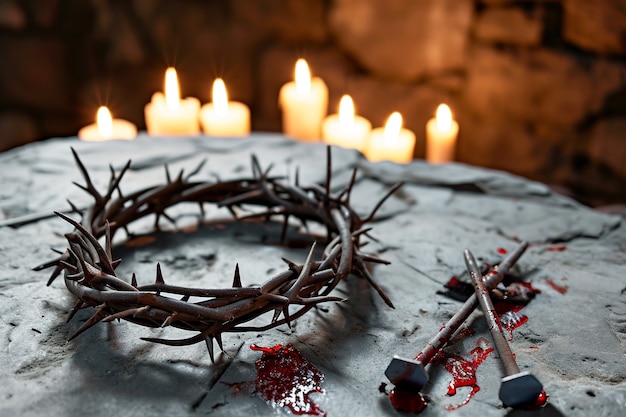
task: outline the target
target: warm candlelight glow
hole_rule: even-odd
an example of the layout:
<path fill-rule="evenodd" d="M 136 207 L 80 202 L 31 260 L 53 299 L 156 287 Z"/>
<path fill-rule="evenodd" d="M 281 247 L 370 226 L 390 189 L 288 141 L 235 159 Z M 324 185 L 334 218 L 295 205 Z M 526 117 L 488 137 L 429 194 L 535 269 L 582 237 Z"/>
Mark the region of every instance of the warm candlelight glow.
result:
<path fill-rule="evenodd" d="M 164 91 L 166 104 L 168 108 L 173 109 L 178 109 L 180 106 L 180 89 L 176 71 L 172 66 L 166 70 L 165 82 L 165 86 Z"/>
<path fill-rule="evenodd" d="M 216 115 L 221 116 L 226 116 L 228 113 L 228 97 L 226 87 L 224 82 L 221 78 L 217 78 L 213 84 L 212 93 L 212 97 L 214 109 Z"/>
<path fill-rule="evenodd" d="M 212 91 L 212 102 L 202 106 L 199 116 L 202 127 L 205 134 L 210 136 L 233 137 L 241 137 L 250 134 L 250 111 L 247 105 L 243 103 L 235 101 L 229 101 L 228 95 L 225 83 L 222 78 L 216 78 L 213 84 Z"/>
<path fill-rule="evenodd" d="M 457 122 L 453 119 L 450 107 L 442 103 L 437 108 L 435 116 L 428 121 L 426 127 L 426 159 L 431 163 L 444 163 L 454 161 L 454 157 L 459 126 Z"/>
<path fill-rule="evenodd" d="M 137 130 L 135 125 L 128 121 L 120 119 L 113 119 L 110 111 L 106 106 L 102 106 L 97 109 L 95 122 L 80 129 L 77 136 L 84 141 L 92 142 L 123 139 L 124 140 L 131 140 L 135 138 L 137 134 Z"/>
<path fill-rule="evenodd" d="M 371 123 L 363 117 L 356 115 L 355 107 L 352 98 L 348 95 L 343 95 L 340 101 L 338 113 L 330 115 L 324 119 L 322 126 L 322 138 L 327 144 L 339 146 L 346 148 L 357 149 L 363 152 L 371 130 Z"/>
<path fill-rule="evenodd" d="M 400 135 L 400 132 L 402 128 L 403 120 L 401 114 L 398 112 L 393 112 L 388 119 L 386 123 L 384 131 L 384 135 L 385 141 L 392 142 L 397 141 Z"/>
<path fill-rule="evenodd" d="M 311 87 L 311 76 L 309 68 L 307 62 L 303 59 L 298 59 L 295 66 L 295 80 L 296 90 L 299 96 L 306 96 L 310 93 Z"/>
<path fill-rule="evenodd" d="M 339 109 L 338 113 L 339 117 L 339 126 L 342 131 L 347 131 L 353 127 L 355 122 L 355 113 L 354 104 L 352 98 L 348 95 L 343 95 L 340 101 Z"/>
<path fill-rule="evenodd" d="M 100 106 L 97 112 L 96 121 L 99 133 L 102 137 L 109 138 L 112 136 L 113 130 L 113 125 L 112 116 L 109 110 L 106 106 Z"/>
<path fill-rule="evenodd" d="M 364 151 L 367 159 L 374 162 L 379 161 L 390 161 L 398 163 L 409 163 L 413 158 L 414 149 L 416 140 L 415 134 L 411 131 L 402 127 L 403 121 L 401 114 L 398 112 L 393 112 L 389 117 L 384 127 L 373 129 L 369 138 L 368 144 Z"/>
<path fill-rule="evenodd" d="M 440 131 L 449 131 L 452 126 L 452 114 L 450 108 L 445 104 L 440 104 L 437 108 L 435 117 L 437 126 Z"/>

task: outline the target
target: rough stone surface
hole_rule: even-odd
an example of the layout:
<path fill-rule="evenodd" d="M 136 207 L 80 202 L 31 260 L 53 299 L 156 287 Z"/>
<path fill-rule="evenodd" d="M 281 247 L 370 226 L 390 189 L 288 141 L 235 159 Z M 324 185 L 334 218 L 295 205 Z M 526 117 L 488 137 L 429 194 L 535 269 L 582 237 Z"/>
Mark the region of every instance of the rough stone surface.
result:
<path fill-rule="evenodd" d="M 469 111 L 486 119 L 510 120 L 566 127 L 573 127 L 585 120 L 588 115 L 599 112 L 603 107 L 605 95 L 624 87 L 626 67 L 602 61 L 590 64 L 588 68 L 581 67 L 577 61 L 566 55 L 545 50 L 512 53 L 484 47 L 473 49 L 468 70 L 468 78 L 463 97 Z"/>
<path fill-rule="evenodd" d="M 626 166 L 624 162 L 626 161 L 626 138 L 623 133 L 626 132 L 626 120 L 617 118 L 619 119 L 605 119 L 598 122 L 593 129 L 589 145 L 589 153 L 592 158 L 605 164 L 619 176 L 626 178 Z"/>
<path fill-rule="evenodd" d="M 21 113 L 0 113 L 0 152 L 10 149 L 17 146 L 37 140 L 39 133 L 37 128 L 33 119 L 26 115 Z"/>
<path fill-rule="evenodd" d="M 230 2 L 234 20 L 243 25 L 248 29 L 258 33 L 261 39 L 276 38 L 292 43 L 310 42 L 319 43 L 325 41 L 329 35 L 326 27 L 325 0 L 304 0 L 300 1 L 280 0 L 258 1 L 236 0 Z"/>
<path fill-rule="evenodd" d="M 21 29 L 25 26 L 26 22 L 26 17 L 23 11 L 19 6 L 17 0 L 6 0 L 1 2 L 0 3 L 0 27 L 15 30 Z"/>
<path fill-rule="evenodd" d="M 473 10 L 472 2 L 468 0 L 428 0 L 416 2 L 411 0 L 366 0 L 335 0 L 332 5 L 329 18 L 331 30 L 338 43 L 364 67 L 381 77 L 405 81 L 409 81 L 435 72 L 459 69 L 464 66 L 469 31 Z"/>
<path fill-rule="evenodd" d="M 489 8 L 477 16 L 474 29 L 474 35 L 478 40 L 487 42 L 525 46 L 530 46 L 539 45 L 541 39 L 543 27 L 540 14 L 536 13 L 530 16 L 522 10 L 515 8 Z"/>
<path fill-rule="evenodd" d="M 66 49 L 60 41 L 53 39 L 43 39 L 35 37 L 17 38 L 2 37 L 0 41 L 0 71 L 0 104 L 10 103 L 14 105 L 26 106 L 40 110 L 47 110 L 52 112 L 64 110 L 69 105 L 69 83 L 66 56 Z"/>
<path fill-rule="evenodd" d="M 563 36 L 570 42 L 583 49 L 604 54 L 622 54 L 626 52 L 626 4 L 620 0 L 600 0 L 591 2 L 584 0 L 563 0 Z"/>
<path fill-rule="evenodd" d="M 433 166 L 417 161 L 407 165 L 368 162 L 355 152 L 334 148 L 334 188 L 338 190 L 348 182 L 353 165 L 361 168 L 350 200 L 361 214 L 371 211 L 372 195 L 380 195 L 390 181 L 406 180 L 401 197 L 392 197 L 384 207 L 385 220 L 375 224 L 371 234 L 378 239 L 366 247 L 393 263 L 374 268 L 373 273 L 397 306 L 391 310 L 358 279 L 351 279 L 338 290 L 347 301 L 298 318 L 291 331 L 285 327 L 265 332 L 223 335 L 225 352 L 212 366 L 204 346 L 168 347 L 141 341 L 138 336 L 168 337 L 168 329 L 146 329 L 124 322 L 98 325 L 68 343 L 66 338 L 89 316 L 86 310 L 66 324 L 67 313 L 75 301 L 60 280 L 46 288 L 47 273 L 34 273 L 31 268 L 54 255 L 48 248 L 63 248 L 70 225 L 55 217 L 16 228 L 0 227 L 0 347 L 5 354 L 0 355 L 0 415 L 134 416 L 138 414 L 190 416 L 218 413 L 222 416 L 291 415 L 246 392 L 235 395 L 227 383 L 254 380 L 258 354 L 247 347 L 253 343 L 264 346 L 291 343 L 325 375 L 322 392 L 311 397 L 329 416 L 354 415 L 398 416 L 378 387 L 387 382 L 383 371 L 394 354 L 414 356 L 461 304 L 437 293 L 452 276 L 467 280 L 462 252 L 467 247 L 483 262 L 494 264 L 502 259 L 501 249 L 512 250 L 522 238 L 533 243 L 513 271 L 542 292 L 521 311 L 529 320 L 513 332 L 511 346 L 522 369 L 535 373 L 551 398 L 545 408 L 533 412 L 505 410 L 496 398 L 503 369 L 495 354 L 489 355 L 476 372 L 479 390 L 468 404 L 451 413 L 445 406 L 460 404 L 471 388 L 460 388 L 455 396 L 447 396 L 450 374 L 441 366 L 428 367 L 432 383 L 424 390 L 430 399 L 424 417 L 470 416 L 498 417 L 531 415 L 580 417 L 621 415 L 626 397 L 626 366 L 622 357 L 626 346 L 626 299 L 624 293 L 626 227 L 622 217 L 600 213 L 552 193 L 547 186 L 504 173 L 455 164 Z M 300 166 L 301 184 L 325 181 L 319 161 L 326 152 L 324 145 L 294 143 L 278 136 L 258 134 L 243 140 L 198 138 L 162 139 L 143 136 L 132 142 L 85 143 L 69 137 L 30 145 L 0 154 L 0 217 L 12 217 L 67 208 L 66 197 L 81 205 L 87 202 L 81 190 L 71 185 L 71 181 L 82 183 L 68 148 L 73 145 L 92 174 L 96 187 L 103 187 L 109 179 L 109 163 L 118 168 L 130 157 L 134 163 L 121 187 L 127 191 L 164 182 L 163 163 L 169 161 L 170 170 L 189 169 L 208 156 L 209 162 L 197 179 L 230 178 L 248 174 L 250 153 L 256 154 L 263 167 L 273 163 L 275 173 L 282 174 Z M 136 271 L 140 283 L 153 280 L 156 262 L 160 262 L 167 281 L 194 286 L 229 286 L 234 265 L 239 262 L 244 285 L 255 283 L 283 267 L 281 256 L 301 262 L 307 254 L 259 242 L 259 234 L 275 237 L 266 227 L 249 223 L 241 228 L 201 226 L 194 232 L 164 232 L 153 235 L 157 242 L 134 247 L 118 242 L 114 252 L 124 260 L 117 270 L 125 277 Z M 467 356 L 479 341 L 492 345 L 482 314 L 475 313 L 466 324 L 468 330 L 445 349 L 448 353 Z M 183 222 L 194 223 L 188 207 L 168 212 Z M 152 218 L 134 225 L 136 232 L 151 232 Z M 208 216 L 229 216 L 208 208 Z"/>

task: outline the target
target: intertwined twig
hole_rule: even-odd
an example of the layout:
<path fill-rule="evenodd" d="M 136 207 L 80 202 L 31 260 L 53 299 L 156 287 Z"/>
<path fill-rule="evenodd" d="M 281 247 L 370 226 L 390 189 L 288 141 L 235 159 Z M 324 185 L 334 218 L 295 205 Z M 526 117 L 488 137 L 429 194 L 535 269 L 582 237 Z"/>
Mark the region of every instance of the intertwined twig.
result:
<path fill-rule="evenodd" d="M 130 166 L 130 161 L 117 173 L 111 166 L 111 176 L 106 193 L 102 194 L 95 188 L 85 167 L 73 149 L 74 157 L 86 184 L 76 184 L 94 198 L 93 205 L 82 212 L 71 203 L 73 213 L 81 216 L 80 222 L 60 213 L 56 214 L 74 226 L 75 230 L 65 235 L 69 247 L 56 259 L 38 266 L 34 270 L 54 267 L 48 286 L 64 271 L 66 287 L 79 298 L 69 317 L 84 307 L 95 307 L 95 313 L 74 333 L 73 338 L 99 322 L 123 319 L 148 327 L 174 327 L 195 332 L 195 336 L 177 340 L 154 338 L 142 338 L 148 341 L 177 346 L 205 341 L 212 361 L 214 356 L 213 339 L 222 349 L 222 333 L 266 330 L 290 322 L 321 303 L 343 300 L 330 294 L 339 282 L 350 274 L 365 278 L 389 306 L 394 306 L 381 287 L 376 284 L 367 267 L 367 262 L 388 263 L 361 251 L 361 237 L 370 230 L 363 225 L 371 221 L 382 204 L 401 184 L 394 186 L 375 206 L 369 216 L 362 218 L 350 207 L 350 196 L 357 175 L 354 170 L 350 183 L 336 195 L 331 194 L 331 152 L 327 149 L 327 176 L 325 184 L 302 187 L 297 182 L 293 186 L 269 174 L 270 169 L 262 170 L 256 158 L 252 157 L 252 177 L 213 183 L 191 181 L 192 177 L 199 172 L 203 163 L 185 177 L 183 170 L 173 181 L 166 167 L 167 183 L 124 195 L 120 187 L 121 180 Z M 234 272 L 232 288 L 212 289 L 190 288 L 166 284 L 158 264 L 155 283 L 147 285 L 138 285 L 134 273 L 129 281 L 115 273 L 120 261 L 113 258 L 111 240 L 116 231 L 123 227 L 130 237 L 129 223 L 149 215 L 155 215 L 155 227 L 158 228 L 160 217 L 175 223 L 165 210 L 181 202 L 197 202 L 203 215 L 203 203 L 213 203 L 229 209 L 236 219 L 269 220 L 279 215 L 283 221 L 282 240 L 285 236 L 290 216 L 304 222 L 315 221 L 326 227 L 328 240 L 320 260 L 314 260 L 314 243 L 303 265 L 284 259 L 289 268 L 258 286 L 243 288 L 237 265 Z M 268 312 L 274 312 L 271 321 L 264 326 L 251 326 L 246 323 Z M 265 209 L 259 213 L 241 213 L 244 206 L 259 206 Z M 189 302 L 191 296 L 201 301 Z M 98 240 L 104 236 L 104 245 Z"/>

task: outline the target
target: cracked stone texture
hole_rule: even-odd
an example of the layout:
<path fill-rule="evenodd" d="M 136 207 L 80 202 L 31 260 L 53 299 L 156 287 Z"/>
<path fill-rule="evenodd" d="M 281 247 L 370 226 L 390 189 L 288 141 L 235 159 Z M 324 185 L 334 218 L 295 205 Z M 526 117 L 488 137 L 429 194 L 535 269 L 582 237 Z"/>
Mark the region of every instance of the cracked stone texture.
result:
<path fill-rule="evenodd" d="M 428 368 L 432 382 L 423 390 L 431 399 L 424 416 L 618 416 L 626 406 L 626 283 L 626 228 L 622 217 L 600 213 L 551 192 L 547 186 L 507 174 L 459 164 L 433 166 L 417 161 L 405 166 L 367 162 L 356 152 L 334 148 L 334 190 L 348 182 L 353 165 L 361 168 L 352 199 L 355 208 L 365 214 L 390 183 L 402 179 L 407 183 L 384 207 L 371 235 L 377 239 L 365 248 L 393 263 L 373 269 L 375 279 L 383 286 L 397 307 L 391 310 L 361 281 L 352 277 L 335 291 L 349 300 L 299 318 L 291 331 L 285 326 L 265 333 L 224 334 L 225 354 L 219 354 L 213 366 L 203 345 L 168 347 L 142 342 L 140 336 L 181 336 L 170 329 L 146 329 L 124 322 L 96 326 L 69 343 L 67 338 L 89 314 L 82 311 L 71 323 L 64 323 L 74 300 L 60 279 L 47 288 L 48 273 L 34 272 L 30 268 L 52 257 L 50 247 L 62 249 L 69 224 L 53 217 L 16 228 L 0 227 L 0 384 L 0 415 L 40 416 L 249 415 L 285 416 L 290 412 L 273 408 L 257 396 L 243 393 L 235 396 L 225 383 L 253 380 L 258 353 L 247 348 L 251 343 L 266 346 L 292 342 L 325 376 L 323 391 L 311 397 L 330 417 L 345 415 L 399 416 L 379 389 L 391 355 L 414 356 L 458 308 L 460 303 L 438 294 L 451 276 L 467 279 L 462 252 L 467 247 L 483 262 L 494 264 L 503 258 L 498 249 L 512 250 L 522 238 L 532 243 L 515 270 L 541 292 L 523 311 L 530 320 L 515 331 L 511 345 L 522 370 L 530 370 L 541 380 L 551 398 L 548 406 L 536 412 L 504 410 L 497 397 L 502 368 L 495 354 L 490 354 L 477 371 L 479 391 L 466 406 L 448 412 L 444 406 L 462 403 L 470 388 L 460 388 L 454 397 L 446 394 L 450 376 L 441 366 Z M 141 137 L 131 142 L 84 143 L 72 138 L 52 139 L 0 154 L 0 219 L 67 208 L 66 198 L 81 206 L 89 203 L 72 181 L 82 182 L 68 148 L 73 145 L 92 174 L 96 186 L 103 187 L 109 179 L 108 163 L 120 168 L 129 157 L 134 164 L 122 186 L 124 191 L 164 182 L 164 162 L 174 172 L 191 169 L 205 157 L 209 161 L 198 178 L 232 178 L 250 174 L 250 153 L 256 154 L 264 167 L 274 163 L 273 173 L 292 176 L 298 165 L 302 183 L 324 180 L 324 145 L 299 144 L 274 135 L 256 134 L 246 140 L 221 140 L 213 138 L 165 139 Z M 244 285 L 258 283 L 284 268 L 280 256 L 303 262 L 307 238 L 291 230 L 289 249 L 275 245 L 280 228 L 272 224 L 234 224 L 223 220 L 229 213 L 207 207 L 208 221 L 195 229 L 196 207 L 184 206 L 170 211 L 187 231 L 150 233 L 151 219 L 136 223 L 133 230 L 148 234 L 141 240 L 119 242 L 116 252 L 123 260 L 119 270 L 124 277 L 135 271 L 141 283 L 153 280 L 156 262 L 160 262 L 167 281 L 203 287 L 229 286 L 236 262 L 240 265 Z M 475 333 L 461 337 L 445 349 L 452 354 L 467 354 L 479 338 L 491 339 L 481 314 L 476 311 L 467 324 Z M 195 410 L 191 406 L 206 394 Z"/>

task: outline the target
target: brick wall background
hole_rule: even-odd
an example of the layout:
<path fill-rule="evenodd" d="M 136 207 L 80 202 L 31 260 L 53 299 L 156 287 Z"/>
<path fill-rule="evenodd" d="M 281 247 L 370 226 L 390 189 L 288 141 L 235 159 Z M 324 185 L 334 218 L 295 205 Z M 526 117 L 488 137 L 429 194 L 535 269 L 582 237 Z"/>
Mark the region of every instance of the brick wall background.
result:
<path fill-rule="evenodd" d="M 406 126 L 417 132 L 416 158 L 424 157 L 425 125 L 440 101 L 448 102 L 460 124 L 458 161 L 509 171 L 561 187 L 592 206 L 626 201 L 626 4 L 622 0 L 284 0 L 0 0 L 0 150 L 55 136 L 74 136 L 80 127 L 92 122 L 97 106 L 106 103 L 115 116 L 125 118 L 144 128 L 143 109 L 153 92 L 161 89 L 165 67 L 176 65 L 183 95 L 198 97 L 203 103 L 210 101 L 211 82 L 218 76 L 225 78 L 231 97 L 251 105 L 254 130 L 280 131 L 280 115 L 277 103 L 278 87 L 292 78 L 293 64 L 299 56 L 306 57 L 315 75 L 323 77 L 331 89 L 330 110 L 334 112 L 342 93 L 352 94 L 359 112 L 379 127 L 393 110 L 402 111 Z"/>

